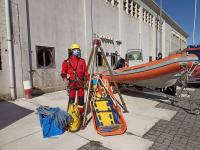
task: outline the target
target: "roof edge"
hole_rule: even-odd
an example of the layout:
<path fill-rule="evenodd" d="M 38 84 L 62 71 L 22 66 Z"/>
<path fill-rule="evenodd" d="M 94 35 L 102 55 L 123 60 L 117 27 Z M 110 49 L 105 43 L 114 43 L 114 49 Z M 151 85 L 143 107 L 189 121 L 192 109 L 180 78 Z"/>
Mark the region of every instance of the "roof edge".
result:
<path fill-rule="evenodd" d="M 188 38 L 188 36 L 189 36 L 187 32 L 185 32 L 181 26 L 173 19 L 163 10 L 162 11 L 162 18 L 170 25 L 175 29 L 181 34 L 185 37 Z M 141 0 L 154 11 L 155 11 L 155 13 L 159 15 L 160 13 L 160 8 L 156 2 L 153 1 L 155 0 Z"/>

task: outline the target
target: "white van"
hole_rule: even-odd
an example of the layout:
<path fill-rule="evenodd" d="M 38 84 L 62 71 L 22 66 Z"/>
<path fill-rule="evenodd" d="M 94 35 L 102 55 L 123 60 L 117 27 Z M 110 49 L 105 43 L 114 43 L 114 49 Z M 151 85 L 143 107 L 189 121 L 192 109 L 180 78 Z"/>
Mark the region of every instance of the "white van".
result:
<path fill-rule="evenodd" d="M 143 58 L 142 49 L 128 49 L 126 55 L 126 60 L 129 66 L 133 66 L 138 65 L 143 63 Z"/>

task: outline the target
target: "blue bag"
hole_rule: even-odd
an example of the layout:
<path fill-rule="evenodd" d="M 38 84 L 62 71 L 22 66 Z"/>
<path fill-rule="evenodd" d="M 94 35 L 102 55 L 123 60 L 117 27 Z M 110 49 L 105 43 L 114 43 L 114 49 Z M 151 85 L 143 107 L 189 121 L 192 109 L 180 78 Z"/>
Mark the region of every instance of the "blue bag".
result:
<path fill-rule="evenodd" d="M 66 112 L 62 111 L 58 107 L 54 108 L 39 106 L 41 107 L 37 108 L 39 115 L 40 124 L 42 129 L 43 137 L 45 138 L 58 135 L 63 134 L 67 125 L 70 121 L 71 120 L 71 116 Z"/>

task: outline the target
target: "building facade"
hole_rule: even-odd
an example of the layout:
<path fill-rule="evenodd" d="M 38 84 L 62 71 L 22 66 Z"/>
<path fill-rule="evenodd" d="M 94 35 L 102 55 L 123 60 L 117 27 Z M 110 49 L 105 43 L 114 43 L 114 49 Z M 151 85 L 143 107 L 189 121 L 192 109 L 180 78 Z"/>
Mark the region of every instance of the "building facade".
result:
<path fill-rule="evenodd" d="M 107 59 L 112 66 L 116 63 L 116 56 L 120 56 L 124 58 L 128 49 L 138 49 L 142 50 L 143 56 L 143 62 L 147 62 L 155 59 L 158 52 L 162 52 L 164 57 L 175 51 L 185 48 L 187 44 L 187 33 L 172 19 L 163 11 L 163 21 L 162 25 L 159 24 L 159 14 L 160 10 L 154 1 L 148 0 L 58 0 L 10 0 L 10 7 L 12 27 L 12 40 L 14 52 L 14 68 L 17 97 L 23 97 L 23 82 L 27 80 L 31 80 L 33 87 L 46 91 L 53 91 L 63 89 L 64 85 L 60 76 L 61 64 L 68 56 L 68 47 L 73 43 L 80 43 L 82 51 L 82 57 L 88 60 L 92 46 L 92 39 L 96 38 L 100 38 L 102 42 L 102 46 L 106 54 Z M 5 0 L 0 0 L 0 75 L 0 95 L 9 94 L 10 92 L 9 62 L 8 58 L 7 33 L 5 11 Z M 104 63 L 98 58 L 100 68 L 104 68 Z M 160 48 L 160 39 L 162 39 L 162 48 Z M 162 38 L 160 38 L 160 31 L 162 31 Z"/>

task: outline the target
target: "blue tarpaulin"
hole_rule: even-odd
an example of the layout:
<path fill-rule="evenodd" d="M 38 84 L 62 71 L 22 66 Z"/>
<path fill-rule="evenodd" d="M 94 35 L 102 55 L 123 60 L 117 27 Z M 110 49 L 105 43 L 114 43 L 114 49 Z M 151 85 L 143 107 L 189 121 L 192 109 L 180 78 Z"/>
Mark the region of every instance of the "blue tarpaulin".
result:
<path fill-rule="evenodd" d="M 37 108 L 37 110 L 39 114 L 39 118 L 41 127 L 42 127 L 43 135 L 44 138 L 54 136 L 59 135 L 64 133 L 65 129 L 70 121 L 71 120 L 71 116 L 66 112 L 62 110 L 58 107 L 53 108 L 49 107 L 41 106 Z"/>

